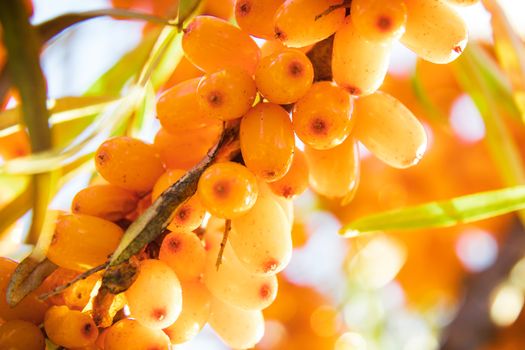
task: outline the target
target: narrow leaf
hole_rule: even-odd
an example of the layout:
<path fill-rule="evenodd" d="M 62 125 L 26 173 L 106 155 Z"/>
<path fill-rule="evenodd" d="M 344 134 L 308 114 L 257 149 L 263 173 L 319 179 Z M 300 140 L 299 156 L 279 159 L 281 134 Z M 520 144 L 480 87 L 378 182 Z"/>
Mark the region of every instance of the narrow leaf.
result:
<path fill-rule="evenodd" d="M 481 220 L 501 215 L 515 211 L 525 209 L 525 186 L 518 186 L 498 190 L 478 193 L 455 198 L 443 201 L 426 203 L 421 205 L 394 210 L 372 215 L 358 219 L 346 225 L 339 232 L 346 237 L 353 237 L 362 234 L 385 230 L 422 229 L 426 228 L 447 227 Z"/>
<path fill-rule="evenodd" d="M 41 23 L 35 26 L 43 42 L 47 42 L 62 31 L 78 23 L 91 19 L 104 16 L 111 16 L 115 18 L 129 20 L 138 20 L 145 21 L 162 25 L 177 25 L 177 23 L 171 20 L 148 14 L 131 10 L 112 8 L 102 9 L 70 13 L 64 14 Z"/>
<path fill-rule="evenodd" d="M 496 0 L 484 0 L 483 3 L 492 16 L 491 21 L 494 40 L 494 44 L 496 55 L 500 64 L 506 73 L 512 84 L 515 102 L 520 110 L 524 122 L 525 120 L 525 46 L 520 37 L 511 26 L 503 10 Z"/>
<path fill-rule="evenodd" d="M 191 16 L 191 14 L 195 12 L 199 6 L 201 2 L 200 0 L 180 0 L 179 3 L 179 8 L 178 13 L 179 23 L 181 23 Z"/>

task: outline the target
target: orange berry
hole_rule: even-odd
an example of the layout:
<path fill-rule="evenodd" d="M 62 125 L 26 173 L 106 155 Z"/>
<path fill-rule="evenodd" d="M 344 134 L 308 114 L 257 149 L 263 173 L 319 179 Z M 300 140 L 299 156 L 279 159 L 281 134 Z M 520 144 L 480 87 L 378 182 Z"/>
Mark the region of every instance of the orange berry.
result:
<path fill-rule="evenodd" d="M 92 268 L 105 262 L 118 245 L 123 234 L 123 230 L 115 224 L 109 221 L 99 218 L 91 216 L 78 214 L 66 214 L 58 217 L 52 242 L 47 253 L 47 257 L 56 264 L 62 267 L 78 271 L 82 271 Z"/>
<path fill-rule="evenodd" d="M 147 349 L 166 350 L 170 350 L 170 344 L 169 337 L 161 330 L 147 327 L 142 325 L 135 320 L 127 319 L 122 319 L 111 326 L 107 332 L 104 342 L 104 350 L 142 350 Z"/>
<path fill-rule="evenodd" d="M 220 18 L 225 20 L 229 20 L 233 15 L 234 0 L 202 0 L 203 4 L 204 2 L 202 13 L 208 15 Z"/>
<path fill-rule="evenodd" d="M 275 32 L 274 34 L 273 20 L 276 12 L 285 0 L 236 0 L 235 5 L 235 18 L 240 28 L 251 35 L 266 39 L 270 39 L 274 38 Z"/>
<path fill-rule="evenodd" d="M 306 55 L 298 50 L 288 49 L 262 58 L 257 68 L 255 75 L 255 81 L 258 89 L 263 96 L 271 102 L 279 104 L 287 104 L 295 102 L 307 92 L 313 81 L 314 73 L 312 64 Z"/>
<path fill-rule="evenodd" d="M 47 335 L 52 342 L 58 345 L 70 348 L 86 346 L 95 342 L 98 336 L 98 330 L 94 322 L 91 317 L 78 311 L 69 310 L 66 306 L 52 306 L 46 313 L 44 323 L 44 327 Z"/>
<path fill-rule="evenodd" d="M 353 95 L 367 95 L 376 91 L 382 84 L 386 75 L 390 59 L 391 44 L 387 43 L 368 40 L 357 31 L 349 16 L 344 24 L 337 32 L 334 37 L 332 59 L 332 67 L 333 79 L 340 87 L 344 88 Z"/>
<path fill-rule="evenodd" d="M 17 268 L 17 263 L 9 259 L 0 256 L 0 296 L 0 319 L 7 321 L 19 319 L 30 322 L 36 325 L 40 324 L 44 320 L 44 315 L 49 306 L 46 302 L 40 300 L 36 291 L 31 293 L 27 296 L 18 304 L 13 308 L 8 305 L 6 299 L 7 287 L 13 272 Z"/>
<path fill-rule="evenodd" d="M 197 280 L 203 271 L 206 257 L 204 247 L 197 235 L 192 232 L 186 231 L 172 232 L 165 237 L 161 245 L 159 255 L 159 259 L 164 262 L 175 271 L 180 280 Z"/>
<path fill-rule="evenodd" d="M 164 85 L 163 90 L 167 89 L 185 81 L 190 79 L 195 78 L 201 77 L 204 73 L 199 69 L 192 64 L 185 56 L 182 56 L 180 60 L 172 74 L 168 80 Z"/>
<path fill-rule="evenodd" d="M 407 18 L 407 9 L 404 0 L 353 0 L 351 6 L 351 14 L 353 22 L 358 31 L 367 39 L 377 41 L 388 41 L 400 38 L 404 31 Z"/>
<path fill-rule="evenodd" d="M 71 207 L 74 214 L 84 214 L 98 217 L 110 221 L 117 221 L 124 218 L 128 214 L 134 210 L 137 206 L 138 198 L 135 193 L 126 190 L 114 185 L 108 184 L 103 185 L 94 185 L 86 188 L 78 192 L 73 199 Z"/>
<path fill-rule="evenodd" d="M 176 321 L 167 328 L 163 330 L 169 337 L 172 344 L 178 344 L 189 341 L 198 334 L 198 333 L 207 322 L 209 317 L 211 304 L 211 296 L 209 292 L 202 282 L 186 282 L 182 284 L 182 290 L 183 304 L 181 313 Z"/>
<path fill-rule="evenodd" d="M 37 326 L 29 322 L 20 320 L 11 320 L 0 326 L 0 349 L 11 350 L 45 350 L 45 342 L 43 334 Z"/>
<path fill-rule="evenodd" d="M 294 154 L 291 166 L 289 170 L 283 178 L 269 184 L 269 186 L 274 193 L 285 198 L 291 198 L 304 192 L 308 186 L 308 167 L 304 153 L 296 148 Z"/>
<path fill-rule="evenodd" d="M 292 114 L 292 118 L 294 130 L 298 137 L 306 144 L 317 149 L 328 149 L 336 146 L 342 143 L 346 138 L 352 129 L 354 122 L 354 118 L 352 118 L 352 99 L 349 93 L 343 89 L 329 82 L 319 82 L 312 85 L 311 89 L 295 104 Z"/>
<path fill-rule="evenodd" d="M 165 262 L 154 259 L 148 259 L 140 261 L 140 267 L 138 275 L 134 282 L 125 292 L 126 299 L 132 316 L 143 325 L 152 328 L 162 329 L 168 326 L 176 320 L 181 311 L 182 305 L 182 298 L 180 282 L 176 274 Z"/>
<path fill-rule="evenodd" d="M 218 140 L 222 129 L 222 122 L 221 125 L 207 127 L 190 130 L 179 131 L 172 134 L 161 128 L 155 137 L 154 145 L 167 169 L 189 169 L 198 163 L 207 153 L 210 148 L 213 147 Z"/>
<path fill-rule="evenodd" d="M 430 0 L 405 0 L 408 12 L 408 14 L 405 32 L 400 40 L 406 47 L 413 51 L 421 58 L 430 62 L 440 64 L 445 64 L 454 60 L 463 52 L 468 40 L 468 29 L 465 22 L 455 9 L 444 1 Z"/>
<path fill-rule="evenodd" d="M 333 148 L 326 150 L 317 150 L 305 145 L 305 154 L 309 170 L 309 181 L 310 185 L 317 193 L 330 198 L 344 197 L 351 196 L 357 188 L 359 177 L 359 158 L 357 144 L 353 138 L 347 138 L 343 143 Z"/>
<path fill-rule="evenodd" d="M 343 23 L 345 16 L 345 8 L 340 8 L 335 10 L 318 18 L 315 18 L 325 12 L 330 6 L 342 4 L 340 0 L 286 0 L 277 11 L 275 18 L 275 26 L 274 28 L 275 36 L 285 43 L 288 47 L 302 47 L 314 44 L 332 35 Z"/>
<path fill-rule="evenodd" d="M 241 152 L 246 165 L 253 173 L 266 181 L 275 181 L 284 176 L 288 170 L 291 164 L 295 143 L 292 125 L 288 114 L 281 106 L 271 103 L 259 103 L 248 112 L 241 120 L 240 133 Z"/>
<path fill-rule="evenodd" d="M 410 110 L 394 97 L 386 93 L 379 91 L 371 95 L 360 98 L 356 102 L 354 115 L 356 119 L 355 135 L 375 156 L 387 164 L 396 168 L 406 168 L 417 164 L 425 153 L 427 145 L 427 136 L 423 126 Z"/>
<path fill-rule="evenodd" d="M 206 72 L 211 72 L 230 67 L 244 69 L 250 74 L 254 73 L 256 67 L 260 57 L 260 50 L 256 44 L 247 33 L 242 31 L 228 22 L 218 18 L 207 16 L 197 16 L 188 26 L 185 30 L 182 41 L 182 47 L 187 58 L 198 67 Z"/>
<path fill-rule="evenodd" d="M 140 192 L 146 192 L 152 189 L 155 182 L 164 170 L 160 159 L 153 146 L 136 139 L 124 136 L 110 139 L 101 144 L 97 150 L 95 156 L 95 164 L 98 171 L 108 182 L 117 186 L 130 190 Z"/>
<path fill-rule="evenodd" d="M 200 80 L 197 90 L 197 99 L 200 107 L 206 116 L 217 118 L 224 121 L 239 118 L 249 110 L 255 99 L 257 92 L 256 86 L 252 77 L 243 70 L 231 68 L 207 74 Z"/>
<path fill-rule="evenodd" d="M 204 110 L 200 109 L 198 105 L 197 87 L 201 78 L 194 78 L 180 83 L 165 91 L 159 98 L 157 104 L 157 115 L 161 124 L 168 132 L 175 133 L 181 130 L 201 128 L 211 125 L 217 125 L 221 122 L 207 116 Z"/>
<path fill-rule="evenodd" d="M 258 192 L 257 181 L 254 175 L 245 167 L 237 163 L 228 162 L 214 164 L 204 171 L 199 181 L 198 188 L 198 194 L 203 204 L 212 215 L 223 218 L 235 218 L 247 212 L 255 203 Z"/>

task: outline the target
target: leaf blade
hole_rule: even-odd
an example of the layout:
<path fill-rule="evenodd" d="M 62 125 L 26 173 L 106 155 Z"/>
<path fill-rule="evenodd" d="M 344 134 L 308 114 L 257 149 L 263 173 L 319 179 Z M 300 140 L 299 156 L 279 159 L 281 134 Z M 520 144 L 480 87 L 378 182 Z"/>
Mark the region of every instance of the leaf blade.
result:
<path fill-rule="evenodd" d="M 484 192 L 453 198 L 449 200 L 432 202 L 419 205 L 384 212 L 364 217 L 344 225 L 339 233 L 346 237 L 350 237 L 378 231 L 389 230 L 418 229 L 444 227 L 473 222 L 516 211 L 525 209 L 525 186 L 517 186 L 497 190 Z"/>

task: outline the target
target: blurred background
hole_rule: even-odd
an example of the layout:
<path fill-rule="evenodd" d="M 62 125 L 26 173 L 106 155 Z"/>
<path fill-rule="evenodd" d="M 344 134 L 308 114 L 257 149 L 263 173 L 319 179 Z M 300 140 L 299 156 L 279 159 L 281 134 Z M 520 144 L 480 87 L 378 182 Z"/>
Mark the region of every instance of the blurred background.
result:
<path fill-rule="evenodd" d="M 479 105 L 470 96 L 461 65 L 470 64 L 462 58 L 450 65 L 442 66 L 417 60 L 415 55 L 400 45 L 395 47 L 388 77 L 382 88 L 403 102 L 425 125 L 429 139 L 429 149 L 419 165 L 406 171 L 389 168 L 362 148 L 361 182 L 355 200 L 345 207 L 307 192 L 295 200 L 294 251 L 292 262 L 280 277 L 279 294 L 274 304 L 265 311 L 266 333 L 257 349 L 415 350 L 438 349 L 525 349 L 525 316 L 522 312 L 525 288 L 525 231 L 515 215 L 507 215 L 473 224 L 421 231 L 387 232 L 347 239 L 341 238 L 337 232 L 343 224 L 361 216 L 385 210 L 499 188 L 506 185 L 495 161 L 486 117 L 479 112 Z M 134 49 L 155 26 L 137 21 L 117 20 L 105 17 L 90 20 L 69 29 L 43 49 L 42 62 L 50 98 L 81 95 L 128 52 Z M 116 6 L 162 15 L 168 6 L 165 1 L 127 0 L 35 0 L 32 22 L 39 23 L 63 13 Z M 497 62 L 490 14 L 480 4 L 460 10 L 468 22 L 471 43 L 492 66 L 507 88 L 512 85 Z M 0 244 L 0 255 L 19 259 L 29 252 L 30 246 L 20 245 L 31 214 L 27 214 L 7 229 Z M 89 166 L 64 185 L 51 204 L 51 208 L 68 210 L 74 194 L 90 181 Z M 516 33 L 522 37 L 525 33 L 525 1 L 499 1 Z M 0 162 L 29 153 L 23 135 L 0 137 Z M 514 111 L 501 108 L 502 122 L 520 151 L 525 145 L 525 131 L 521 122 L 512 115 Z M 208 328 L 194 340 L 176 349 L 224 349 L 223 345 Z M 158 127 L 156 118 L 148 121 L 141 133 L 142 138 L 151 141 Z M 223 8 L 210 0 L 206 11 L 228 17 Z M 0 209 L 12 194 L 3 191 L 0 195 Z M 174 75 L 168 85 L 189 77 Z M 469 342 L 469 348 L 455 345 L 458 340 Z M 7 102 L 8 107 L 17 104 L 13 99 Z"/>

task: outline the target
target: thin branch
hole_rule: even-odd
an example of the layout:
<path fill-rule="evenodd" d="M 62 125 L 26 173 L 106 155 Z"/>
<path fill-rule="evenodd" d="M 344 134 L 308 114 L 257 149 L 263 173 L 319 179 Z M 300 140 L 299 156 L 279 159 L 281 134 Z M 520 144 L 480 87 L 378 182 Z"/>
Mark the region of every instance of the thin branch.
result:
<path fill-rule="evenodd" d="M 61 293 L 68 288 L 77 282 L 85 279 L 93 274 L 105 269 L 109 264 L 109 262 L 105 262 L 105 263 L 97 266 L 79 275 L 72 280 L 63 285 L 61 285 L 46 293 L 40 295 L 39 298 L 41 300 L 45 300 L 53 296 Z"/>
<path fill-rule="evenodd" d="M 343 1 L 341 4 L 333 5 L 330 6 L 324 11 L 320 14 L 315 17 L 315 19 L 316 21 L 325 16 L 338 9 L 343 8 L 349 9 L 351 5 L 352 0 L 343 0 Z"/>
<path fill-rule="evenodd" d="M 209 150 L 204 159 L 164 192 L 157 199 L 137 220 L 133 222 L 127 230 L 119 246 L 114 253 L 107 269 L 103 276 L 102 285 L 112 293 L 117 294 L 126 290 L 129 286 L 128 276 L 121 271 L 126 269 L 130 258 L 136 255 L 149 243 L 161 235 L 171 221 L 173 213 L 185 200 L 195 194 L 200 176 L 217 158 L 221 158 L 223 152 L 234 154 L 231 149 L 231 145 L 237 145 L 239 125 L 236 121 L 234 124 L 225 128 L 217 144 Z"/>
<path fill-rule="evenodd" d="M 218 270 L 222 262 L 222 259 L 225 247 L 226 246 L 229 233 L 231 230 L 231 221 L 229 218 L 225 223 L 225 230 L 224 228 L 223 238 L 221 242 L 216 262 L 216 269 Z"/>

